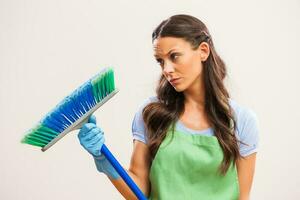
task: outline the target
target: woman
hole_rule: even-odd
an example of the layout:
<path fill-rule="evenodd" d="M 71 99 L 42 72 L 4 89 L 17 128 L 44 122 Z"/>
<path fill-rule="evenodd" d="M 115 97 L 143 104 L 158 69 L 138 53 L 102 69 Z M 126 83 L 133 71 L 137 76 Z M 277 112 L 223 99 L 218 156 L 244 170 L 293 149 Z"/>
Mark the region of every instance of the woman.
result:
<path fill-rule="evenodd" d="M 256 155 L 258 144 L 258 131 L 256 115 L 251 110 L 241 106 L 231 99 L 223 83 L 226 73 L 226 66 L 215 50 L 211 35 L 205 25 L 197 18 L 187 15 L 175 15 L 163 21 L 154 31 L 152 37 L 154 55 L 162 70 L 161 76 L 156 91 L 157 95 L 146 100 L 137 112 L 133 120 L 132 129 L 134 141 L 134 147 L 128 172 L 140 188 L 149 198 L 162 200 L 169 199 L 179 199 L 230 200 L 234 199 L 245 200 L 249 199 L 254 174 Z M 104 172 L 115 186 L 126 199 L 137 199 L 134 195 L 100 152 L 100 148 L 104 142 L 103 131 L 96 125 L 94 116 L 80 131 L 78 136 L 82 146 L 93 155 L 97 168 L 100 172 Z"/>

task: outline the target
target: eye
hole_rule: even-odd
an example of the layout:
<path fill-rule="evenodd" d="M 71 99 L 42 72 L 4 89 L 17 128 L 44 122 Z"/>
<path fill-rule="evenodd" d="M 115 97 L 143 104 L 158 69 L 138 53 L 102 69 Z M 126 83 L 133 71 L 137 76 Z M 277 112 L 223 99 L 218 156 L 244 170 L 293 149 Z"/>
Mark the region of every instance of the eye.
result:
<path fill-rule="evenodd" d="M 173 53 L 169 56 L 172 58 L 170 59 L 174 61 L 175 59 L 176 61 L 176 59 L 179 55 L 177 53 Z"/>
<path fill-rule="evenodd" d="M 157 63 L 162 66 L 163 64 L 163 60 L 158 58 L 157 60 L 156 58 Z"/>

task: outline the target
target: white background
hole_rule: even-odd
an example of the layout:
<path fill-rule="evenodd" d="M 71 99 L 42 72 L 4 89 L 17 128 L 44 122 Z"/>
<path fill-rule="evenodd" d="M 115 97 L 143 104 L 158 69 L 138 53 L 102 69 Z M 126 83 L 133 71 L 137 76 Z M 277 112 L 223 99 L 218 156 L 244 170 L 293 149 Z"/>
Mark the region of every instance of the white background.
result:
<path fill-rule="evenodd" d="M 0 121 L 1 125 L 0 154 L 0 199 L 6 200 L 101 199 L 123 199 L 105 175 L 98 173 L 90 156 L 80 145 L 77 136 L 77 131 L 71 133 L 44 153 L 30 145 L 20 144 L 20 140 L 25 132 L 29 129 L 64 97 L 104 67 L 111 66 L 115 67 L 116 83 L 120 92 L 95 113 L 100 126 L 105 132 L 107 145 L 126 169 L 129 164 L 132 148 L 131 122 L 138 107 L 146 98 L 153 95 L 160 70 L 153 57 L 151 38 L 152 31 L 161 21 L 174 14 L 190 14 L 202 20 L 210 30 L 216 49 L 227 65 L 229 73 L 226 83 L 233 98 L 239 103 L 254 110 L 259 118 L 260 134 L 260 146 L 252 191 L 252 199 L 263 200 L 300 199 L 299 144 L 300 134 L 299 91 L 300 4 L 299 0 L 205 1 L 195 0 L 175 1 L 137 1 L 100 1 L 92 0 L 76 1 L 48 0 L 0 0 Z"/>

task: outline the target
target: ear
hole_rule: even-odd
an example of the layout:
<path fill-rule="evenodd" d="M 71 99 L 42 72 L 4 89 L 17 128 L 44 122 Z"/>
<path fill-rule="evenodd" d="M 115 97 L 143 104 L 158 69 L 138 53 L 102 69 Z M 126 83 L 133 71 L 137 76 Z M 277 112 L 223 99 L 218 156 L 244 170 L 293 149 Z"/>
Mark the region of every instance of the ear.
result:
<path fill-rule="evenodd" d="M 202 62 L 206 61 L 210 53 L 210 47 L 208 43 L 206 42 L 202 42 L 198 47 L 198 51 L 200 55 L 201 61 L 204 61 Z"/>

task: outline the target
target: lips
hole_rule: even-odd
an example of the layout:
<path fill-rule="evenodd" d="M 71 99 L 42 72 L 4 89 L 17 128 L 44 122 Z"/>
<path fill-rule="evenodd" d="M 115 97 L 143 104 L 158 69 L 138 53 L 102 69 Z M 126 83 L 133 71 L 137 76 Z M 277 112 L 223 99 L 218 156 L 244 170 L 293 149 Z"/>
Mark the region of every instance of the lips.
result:
<path fill-rule="evenodd" d="M 171 82 L 173 84 L 179 82 L 177 81 L 181 79 L 179 78 L 174 78 L 170 80 L 170 84 Z"/>

